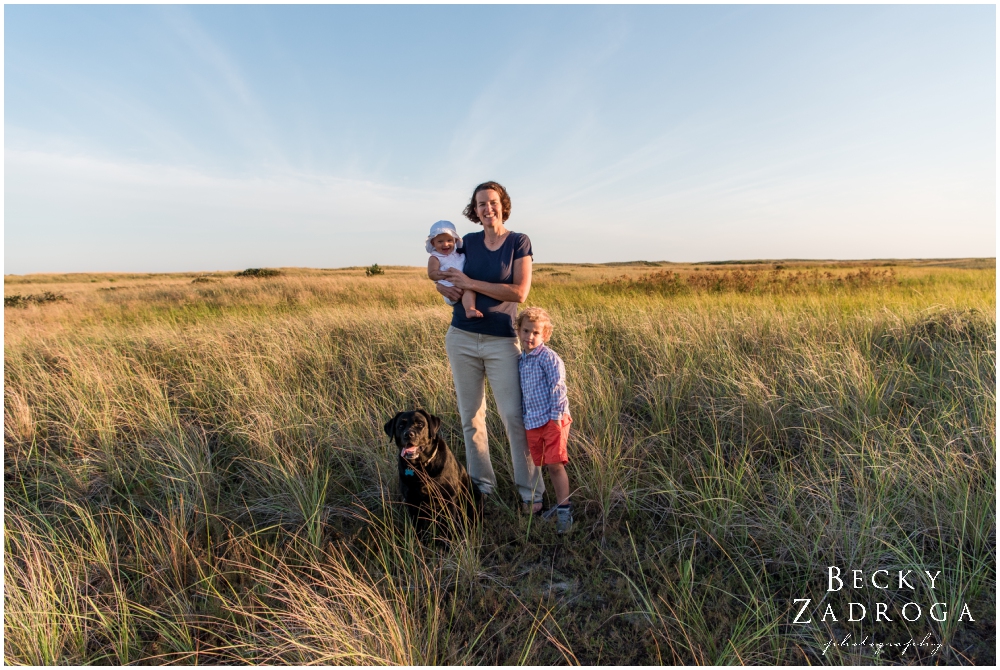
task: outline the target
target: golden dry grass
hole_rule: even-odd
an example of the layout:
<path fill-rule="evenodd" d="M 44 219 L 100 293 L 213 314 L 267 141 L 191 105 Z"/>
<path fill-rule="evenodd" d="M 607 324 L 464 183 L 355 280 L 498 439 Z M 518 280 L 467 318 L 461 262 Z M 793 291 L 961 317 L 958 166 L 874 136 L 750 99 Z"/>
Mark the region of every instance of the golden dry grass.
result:
<path fill-rule="evenodd" d="M 53 291 L 68 300 L 5 310 L 5 662 L 14 664 L 153 663 L 435 664 L 440 663 L 746 663 L 993 662 L 995 641 L 995 270 L 992 262 L 968 260 L 946 264 L 896 262 L 892 284 L 776 294 L 697 291 L 668 295 L 608 283 L 623 274 L 637 280 L 667 265 L 538 265 L 529 303 L 547 307 L 557 323 L 552 345 L 567 362 L 574 427 L 570 445 L 577 527 L 569 540 L 519 517 L 499 421 L 488 417 L 501 487 L 482 528 L 447 550 L 417 542 L 394 505 L 395 463 L 380 426 L 397 410 L 420 405 L 443 417 L 448 441 L 462 459 L 459 422 L 442 341 L 449 313 L 419 269 L 388 267 L 385 275 L 366 278 L 362 269 L 286 270 L 281 278 L 234 278 L 231 274 L 6 276 L 5 296 Z M 824 591 L 826 565 L 866 570 L 943 570 L 933 591 L 925 578 L 914 592 Z M 908 600 L 947 602 L 948 620 L 850 624 L 843 620 L 848 602 L 887 602 L 895 612 Z M 930 634 L 942 651 L 828 647 L 829 638 L 870 632 L 889 643 Z M 824 599 L 840 620 L 794 626 L 794 598 Z M 779 262 L 793 272 L 818 267 L 840 276 L 864 265 Z M 730 266 L 668 266 L 684 276 Z M 966 602 L 976 621 L 957 620 Z"/>

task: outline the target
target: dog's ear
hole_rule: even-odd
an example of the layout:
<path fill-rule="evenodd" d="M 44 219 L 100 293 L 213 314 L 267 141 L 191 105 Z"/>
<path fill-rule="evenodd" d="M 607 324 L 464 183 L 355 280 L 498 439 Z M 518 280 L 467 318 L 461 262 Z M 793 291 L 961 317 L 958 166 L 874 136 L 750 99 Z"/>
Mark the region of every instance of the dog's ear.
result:
<path fill-rule="evenodd" d="M 386 423 L 384 427 L 385 432 L 391 437 L 395 436 L 396 427 L 396 423 L 400 416 L 401 416 L 402 412 L 398 412 L 395 416 Z"/>
<path fill-rule="evenodd" d="M 432 439 L 437 436 L 441 424 L 441 420 L 438 416 L 433 415 L 423 409 L 419 410 L 428 420 L 428 427 L 429 437 Z"/>

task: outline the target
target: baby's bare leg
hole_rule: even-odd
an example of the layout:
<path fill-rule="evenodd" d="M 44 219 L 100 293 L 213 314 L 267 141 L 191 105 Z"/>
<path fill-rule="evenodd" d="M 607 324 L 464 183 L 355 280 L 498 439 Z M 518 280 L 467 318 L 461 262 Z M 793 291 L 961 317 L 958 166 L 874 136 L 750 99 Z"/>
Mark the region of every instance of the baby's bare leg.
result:
<path fill-rule="evenodd" d="M 466 318 L 482 318 L 483 314 L 477 310 L 475 305 L 476 293 L 470 290 L 464 290 L 461 301 L 466 313 Z"/>

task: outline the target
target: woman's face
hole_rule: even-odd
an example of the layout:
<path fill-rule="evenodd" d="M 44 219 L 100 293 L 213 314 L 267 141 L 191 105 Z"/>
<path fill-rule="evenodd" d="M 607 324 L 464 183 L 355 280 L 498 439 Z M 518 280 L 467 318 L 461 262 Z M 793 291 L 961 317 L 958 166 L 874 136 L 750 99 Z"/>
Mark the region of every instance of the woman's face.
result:
<path fill-rule="evenodd" d="M 495 191 L 491 189 L 485 189 L 477 192 L 475 196 L 476 204 L 476 213 L 483 225 L 488 227 L 498 226 L 503 224 L 503 209 L 499 194 Z"/>

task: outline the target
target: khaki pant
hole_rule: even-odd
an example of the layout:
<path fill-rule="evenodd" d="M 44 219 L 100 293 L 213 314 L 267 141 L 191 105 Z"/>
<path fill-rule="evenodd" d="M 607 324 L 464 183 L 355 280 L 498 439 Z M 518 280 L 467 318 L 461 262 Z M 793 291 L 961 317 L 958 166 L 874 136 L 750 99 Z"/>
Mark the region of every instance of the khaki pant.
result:
<path fill-rule="evenodd" d="M 486 414 L 485 381 L 488 378 L 509 441 L 515 481 L 522 500 L 526 502 L 540 502 L 544 491 L 541 470 L 532 463 L 523 422 L 521 393 L 518 364 L 520 352 L 516 338 L 482 335 L 450 327 L 446 335 L 446 349 L 452 371 L 465 440 L 467 468 L 471 477 L 484 493 L 490 493 L 496 487 L 496 478 L 491 464 L 485 418 Z"/>

